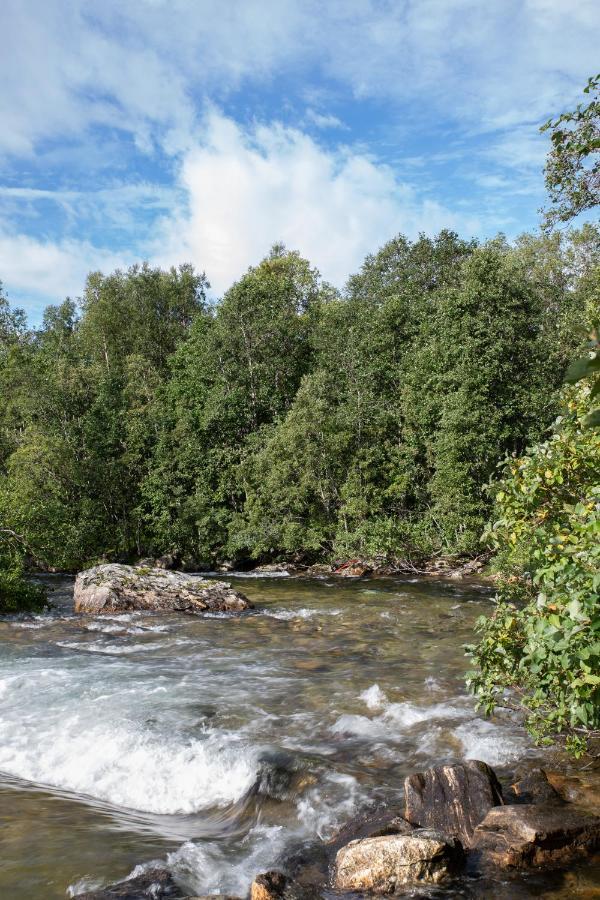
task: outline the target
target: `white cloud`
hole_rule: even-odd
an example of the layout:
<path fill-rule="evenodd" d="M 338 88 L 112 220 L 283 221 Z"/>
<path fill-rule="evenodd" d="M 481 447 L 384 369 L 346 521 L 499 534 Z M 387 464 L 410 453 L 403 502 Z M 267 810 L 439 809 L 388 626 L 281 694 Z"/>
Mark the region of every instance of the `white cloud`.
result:
<path fill-rule="evenodd" d="M 366 256 L 399 231 L 414 237 L 421 230 L 432 233 L 443 227 L 454 227 L 473 234 L 481 229 L 481 221 L 471 216 L 454 214 L 433 200 L 419 198 L 413 187 L 399 182 L 390 168 L 348 148 L 327 151 L 302 132 L 276 125 L 244 131 L 231 120 L 214 111 L 206 117 L 204 142 L 186 155 L 180 176 L 189 203 L 173 217 L 163 220 L 154 259 L 164 265 L 188 259 L 205 270 L 216 293 L 221 293 L 252 264 L 256 264 L 279 239 L 309 258 L 328 280 L 340 286 Z"/>
<path fill-rule="evenodd" d="M 406 0 L 400 4 L 379 0 L 251 0 L 229 4 L 216 0 L 109 0 L 91 5 L 83 0 L 4 0 L 0 7 L 3 61 L 0 76 L 0 144 L 7 153 L 26 154 L 45 138 L 69 137 L 96 123 L 131 132 L 139 147 L 150 150 L 157 139 L 172 154 L 188 148 L 194 133 L 198 110 L 206 95 L 217 101 L 244 82 L 270 81 L 274 86 L 280 74 L 293 74 L 305 90 L 319 89 L 325 74 L 342 90 L 349 88 L 354 96 L 408 100 L 431 116 L 436 113 L 468 124 L 474 131 L 512 127 L 523 122 L 536 123 L 575 99 L 585 79 L 597 69 L 600 11 L 596 0 L 495 0 Z"/>
<path fill-rule="evenodd" d="M 331 114 L 323 114 L 311 108 L 308 108 L 305 114 L 305 118 L 306 122 L 320 129 L 338 129 L 347 130 L 347 126 L 336 116 Z"/>
<path fill-rule="evenodd" d="M 39 240 L 23 234 L 12 235 L 0 232 L 0 272 L 5 285 L 22 303 L 24 298 L 32 298 L 31 306 L 39 308 L 47 303 L 61 301 L 68 295 L 75 297 L 81 295 L 87 274 L 93 270 L 109 271 L 127 266 L 132 260 L 127 260 L 126 256 L 96 247 L 85 241 L 66 240 L 58 242 Z"/>

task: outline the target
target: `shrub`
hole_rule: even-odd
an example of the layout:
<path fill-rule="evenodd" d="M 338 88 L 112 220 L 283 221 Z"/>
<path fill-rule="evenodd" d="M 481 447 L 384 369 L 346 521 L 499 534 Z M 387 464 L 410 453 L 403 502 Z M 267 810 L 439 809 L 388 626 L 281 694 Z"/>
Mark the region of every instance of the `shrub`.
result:
<path fill-rule="evenodd" d="M 556 420 L 551 437 L 528 450 L 521 458 L 510 458 L 504 462 L 500 479 L 492 486 L 495 494 L 495 520 L 484 535 L 497 553 L 496 562 L 501 578 L 494 615 L 478 620 L 479 644 L 468 648 L 475 666 L 467 681 L 488 714 L 497 706 L 517 707 L 525 712 L 527 728 L 538 741 L 549 743 L 556 735 L 564 735 L 570 748 L 577 753 L 584 750 L 587 738 L 600 727 L 600 523 L 600 431 L 584 426 L 590 407 L 589 387 L 566 390 L 567 411 Z"/>

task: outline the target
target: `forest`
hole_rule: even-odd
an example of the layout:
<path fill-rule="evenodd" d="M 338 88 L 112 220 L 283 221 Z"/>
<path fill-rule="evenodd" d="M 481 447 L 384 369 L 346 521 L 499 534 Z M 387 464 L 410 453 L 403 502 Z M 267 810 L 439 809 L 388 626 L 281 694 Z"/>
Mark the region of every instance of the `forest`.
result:
<path fill-rule="evenodd" d="M 228 559 L 240 566 L 277 559 L 309 561 L 354 556 L 413 562 L 436 555 L 478 554 L 491 500 L 485 486 L 506 454 L 517 455 L 541 438 L 559 411 L 564 370 L 579 345 L 597 296 L 600 267 L 600 230 L 590 225 L 567 233 L 523 235 L 513 246 L 501 237 L 480 245 L 449 232 L 412 242 L 398 235 L 365 261 L 341 294 L 325 283 L 308 261 L 278 245 L 213 304 L 207 301 L 207 278 L 186 265 L 166 272 L 143 265 L 109 275 L 90 274 L 80 299 L 46 309 L 42 326 L 32 330 L 2 295 L 0 516 L 17 536 L 31 563 L 44 569 L 75 571 L 101 558 L 127 560 L 170 553 L 187 568 L 212 568 Z"/>

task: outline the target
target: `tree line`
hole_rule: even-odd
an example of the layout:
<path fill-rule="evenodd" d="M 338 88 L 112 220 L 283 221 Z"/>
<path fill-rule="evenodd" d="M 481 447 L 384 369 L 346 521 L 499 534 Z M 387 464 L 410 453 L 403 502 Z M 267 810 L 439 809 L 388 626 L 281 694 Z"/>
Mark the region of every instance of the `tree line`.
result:
<path fill-rule="evenodd" d="M 188 264 L 165 272 L 145 264 L 108 275 L 90 274 L 80 299 L 47 308 L 40 328 L 31 328 L 0 292 L 0 524 L 15 536 L 13 546 L 36 567 L 74 571 L 100 559 L 126 560 L 169 553 L 190 567 L 211 567 L 229 559 L 240 565 L 277 559 L 313 561 L 351 556 L 418 561 L 428 556 L 477 553 L 492 501 L 484 488 L 505 454 L 519 454 L 541 437 L 559 411 L 559 389 L 567 365 L 594 310 L 600 277 L 600 230 L 590 224 L 570 232 L 527 234 L 511 245 L 502 237 L 481 244 L 448 231 L 411 241 L 399 234 L 366 260 L 341 292 L 325 282 L 307 260 L 278 244 L 215 303 L 207 300 L 208 281 Z"/>

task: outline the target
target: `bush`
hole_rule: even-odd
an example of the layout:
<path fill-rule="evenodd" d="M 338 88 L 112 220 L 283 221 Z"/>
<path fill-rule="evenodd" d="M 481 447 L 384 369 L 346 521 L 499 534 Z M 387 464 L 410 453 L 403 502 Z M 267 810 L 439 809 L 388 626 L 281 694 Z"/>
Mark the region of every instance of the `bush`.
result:
<path fill-rule="evenodd" d="M 48 605 L 46 591 L 42 585 L 31 582 L 25 577 L 22 566 L 18 560 L 6 558 L 0 554 L 0 614 L 4 615 L 22 612 L 38 612 L 42 610 Z"/>
<path fill-rule="evenodd" d="M 517 707 L 525 712 L 527 728 L 538 741 L 549 743 L 556 735 L 564 735 L 571 750 L 582 752 L 591 733 L 600 728 L 600 489 L 600 432 L 583 424 L 590 408 L 590 389 L 582 387 L 566 391 L 567 411 L 555 423 L 551 437 L 527 451 L 523 457 L 508 459 L 503 465 L 501 479 L 495 483 L 495 521 L 488 527 L 486 538 L 497 552 L 496 562 L 501 578 L 494 615 L 478 620 L 479 644 L 469 649 L 475 668 L 468 676 L 469 685 L 488 714 L 498 706 Z"/>

